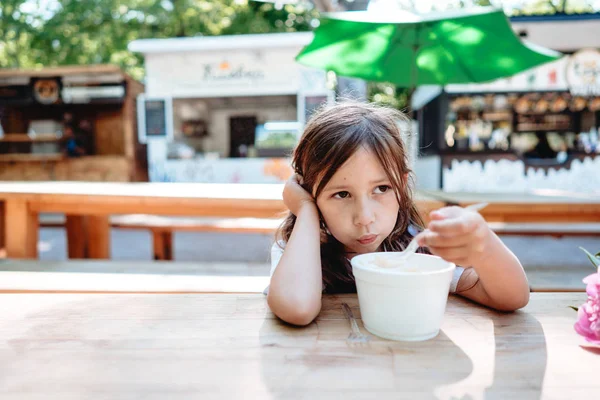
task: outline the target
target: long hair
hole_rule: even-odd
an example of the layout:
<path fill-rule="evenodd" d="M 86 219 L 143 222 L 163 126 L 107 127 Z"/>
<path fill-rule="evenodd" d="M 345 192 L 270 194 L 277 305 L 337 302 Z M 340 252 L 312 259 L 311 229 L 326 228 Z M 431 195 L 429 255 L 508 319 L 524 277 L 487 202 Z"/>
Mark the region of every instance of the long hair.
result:
<path fill-rule="evenodd" d="M 410 132 L 401 132 L 398 123 L 408 126 L 408 118 L 398 110 L 348 100 L 334 105 L 324 107 L 317 111 L 307 124 L 292 157 L 292 166 L 295 172 L 303 177 L 303 188 L 317 198 L 340 167 L 360 148 L 366 148 L 375 154 L 389 178 L 400 207 L 393 232 L 382 242 L 383 251 L 399 251 L 404 249 L 412 237 L 408 230 L 410 225 L 422 230 L 423 221 L 418 212 L 412 196 L 412 174 L 408 165 L 408 156 L 401 136 Z M 321 224 L 321 258 L 323 282 L 327 293 L 347 293 L 356 291 L 355 281 L 349 260 L 345 257 L 344 246 L 327 232 L 322 216 L 320 214 Z M 277 240 L 287 242 L 292 232 L 296 218 L 290 211 L 276 234 Z"/>

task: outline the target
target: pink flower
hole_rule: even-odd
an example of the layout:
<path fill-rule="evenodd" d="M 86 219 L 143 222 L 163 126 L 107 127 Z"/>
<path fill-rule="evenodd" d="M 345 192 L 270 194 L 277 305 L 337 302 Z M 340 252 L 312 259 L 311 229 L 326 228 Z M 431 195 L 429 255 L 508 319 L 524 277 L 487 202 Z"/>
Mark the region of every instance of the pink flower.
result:
<path fill-rule="evenodd" d="M 586 291 L 589 297 L 590 296 L 598 296 L 600 293 L 600 269 L 599 272 L 595 274 L 592 274 L 583 279 L 583 283 L 587 284 L 587 288 Z"/>
<path fill-rule="evenodd" d="M 579 334 L 585 338 L 585 340 L 596 345 L 600 345 L 600 272 L 588 276 L 582 281 L 588 285 L 586 290 L 588 297 L 587 302 L 582 305 L 578 310 L 578 320 L 574 327 L 578 334 Z"/>

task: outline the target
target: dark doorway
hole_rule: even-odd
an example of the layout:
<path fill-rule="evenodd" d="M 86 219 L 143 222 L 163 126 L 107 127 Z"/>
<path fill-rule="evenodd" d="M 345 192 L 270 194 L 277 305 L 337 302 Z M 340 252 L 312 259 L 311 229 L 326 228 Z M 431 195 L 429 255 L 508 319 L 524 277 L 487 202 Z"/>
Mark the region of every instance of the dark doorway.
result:
<path fill-rule="evenodd" d="M 230 157 L 246 157 L 248 146 L 254 145 L 255 137 L 255 132 L 257 124 L 257 118 L 254 116 L 245 116 L 241 117 L 230 117 Z"/>

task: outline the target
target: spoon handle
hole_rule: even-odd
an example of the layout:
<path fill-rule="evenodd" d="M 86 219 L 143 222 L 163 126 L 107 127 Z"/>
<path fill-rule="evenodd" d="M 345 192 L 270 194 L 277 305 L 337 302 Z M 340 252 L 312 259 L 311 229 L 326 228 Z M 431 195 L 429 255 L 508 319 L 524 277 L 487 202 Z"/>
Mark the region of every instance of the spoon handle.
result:
<path fill-rule="evenodd" d="M 465 207 L 467 209 L 475 211 L 478 211 L 486 207 L 490 203 L 484 202 L 480 203 L 476 203 Z"/>
<path fill-rule="evenodd" d="M 414 237 L 410 242 L 406 248 L 406 249 L 402 251 L 402 255 L 406 257 L 416 252 L 419 246 L 417 242 L 416 237 Z M 465 207 L 465 209 L 473 210 L 474 211 L 478 211 L 486 207 L 489 203 L 476 203 Z"/>

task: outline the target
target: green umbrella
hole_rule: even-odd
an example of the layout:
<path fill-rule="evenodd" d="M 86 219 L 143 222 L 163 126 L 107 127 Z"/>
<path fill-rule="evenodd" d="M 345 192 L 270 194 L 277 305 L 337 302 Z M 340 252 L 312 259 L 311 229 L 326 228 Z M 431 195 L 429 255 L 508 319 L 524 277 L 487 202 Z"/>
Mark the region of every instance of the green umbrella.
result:
<path fill-rule="evenodd" d="M 302 64 L 332 71 L 340 75 L 374 81 L 390 82 L 400 87 L 413 88 L 418 85 L 484 82 L 511 75 L 560 57 L 560 53 L 524 43 L 515 35 L 503 11 L 492 7 L 482 7 L 468 10 L 422 14 L 404 12 L 385 15 L 368 12 L 324 13 L 315 32 L 313 41 L 300 52 L 296 59 Z"/>

